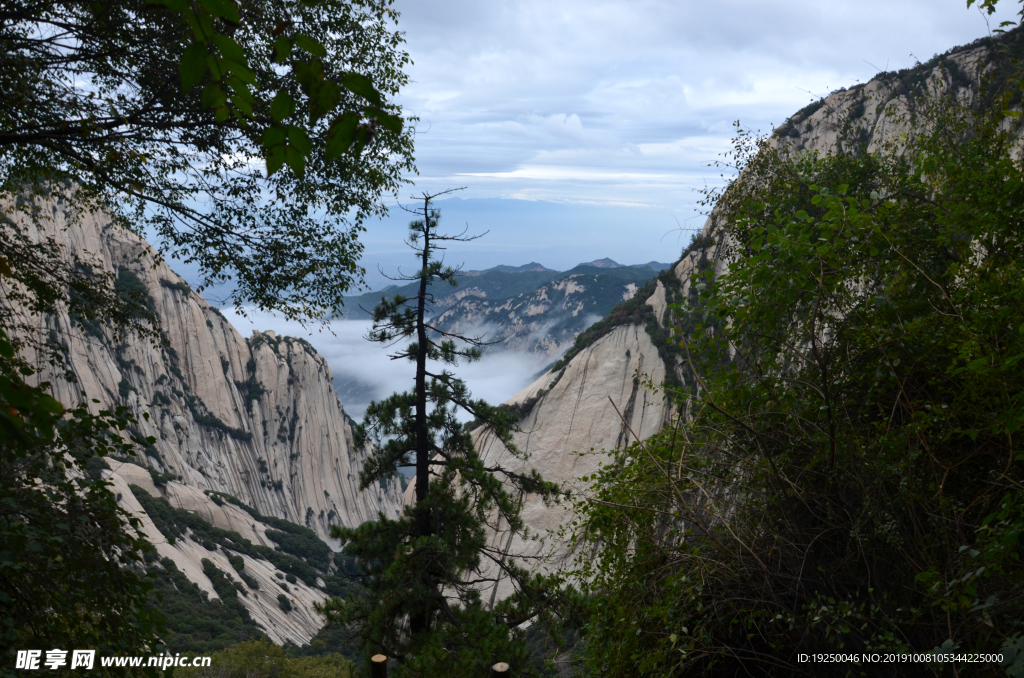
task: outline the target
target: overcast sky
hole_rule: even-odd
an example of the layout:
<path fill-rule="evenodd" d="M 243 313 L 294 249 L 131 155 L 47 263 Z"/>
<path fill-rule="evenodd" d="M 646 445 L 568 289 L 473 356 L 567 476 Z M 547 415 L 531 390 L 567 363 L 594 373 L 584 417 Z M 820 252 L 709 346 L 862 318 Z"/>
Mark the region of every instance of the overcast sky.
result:
<path fill-rule="evenodd" d="M 417 115 L 415 153 L 420 174 L 401 197 L 466 185 L 460 200 L 440 203 L 447 223 L 490 233 L 475 245 L 450 253 L 471 268 L 536 261 L 559 270 L 606 255 L 622 263 L 674 260 L 689 236 L 674 229 L 700 227 L 696 188 L 721 181 L 718 170 L 706 166 L 727 149 L 735 121 L 766 132 L 809 102 L 842 87 L 869 80 L 880 70 L 897 70 L 988 34 L 985 17 L 962 0 L 773 0 L 662 1 L 658 0 L 503 0 L 395 0 L 413 64 L 408 68 L 412 81 L 400 98 L 408 115 Z M 410 216 L 397 210 L 390 219 L 369 225 L 365 262 L 375 287 L 384 283 L 374 269 L 411 261 L 400 243 Z M 993 29 L 1020 4 L 1004 0 L 1003 14 L 988 19 Z"/>
<path fill-rule="evenodd" d="M 880 70 L 897 70 L 988 34 L 989 26 L 979 11 L 966 9 L 965 0 L 861 0 L 852 3 L 821 0 L 713 0 L 682 2 L 643 0 L 504 0 L 395 0 L 414 65 L 409 68 L 412 82 L 400 97 L 408 115 L 417 115 L 415 151 L 420 174 L 402 196 L 466 185 L 459 198 L 441 202 L 444 224 L 489 232 L 485 238 L 448 253 L 449 261 L 477 269 L 535 261 L 562 271 L 582 262 L 609 256 L 623 264 L 675 260 L 693 228 L 701 227 L 696 188 L 722 181 L 710 163 L 728 148 L 735 120 L 766 133 L 812 100 L 873 77 Z M 411 384 L 407 365 L 387 361 L 386 352 L 362 340 L 364 325 L 336 323 L 335 331 L 309 334 L 274 317 L 258 314 L 236 324 L 245 335 L 255 328 L 306 336 L 329 361 L 352 413 L 361 417 L 365 402 Z M 364 263 L 374 288 L 387 283 L 375 268 L 393 273 L 399 264 L 412 268 L 413 261 L 402 241 L 410 216 L 396 209 L 388 220 L 368 225 Z M 539 367 L 535 361 L 493 357 L 462 373 L 476 393 L 498 403 L 524 387 Z M 1004 0 L 1004 13 L 988 19 L 993 29 L 1020 4 Z"/>

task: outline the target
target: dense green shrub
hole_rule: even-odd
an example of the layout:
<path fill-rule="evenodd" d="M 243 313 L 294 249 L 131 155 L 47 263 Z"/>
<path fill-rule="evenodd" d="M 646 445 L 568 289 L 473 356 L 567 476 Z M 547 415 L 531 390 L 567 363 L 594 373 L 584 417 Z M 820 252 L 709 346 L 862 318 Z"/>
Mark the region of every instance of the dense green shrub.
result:
<path fill-rule="evenodd" d="M 303 559 L 320 571 L 326 571 L 331 561 L 331 549 L 312 530 L 278 519 L 272 519 L 273 523 L 265 521 L 269 524 L 281 526 L 283 522 L 289 531 L 270 529 L 266 530 L 266 536 L 278 544 L 283 552 L 290 554 Z"/>
<path fill-rule="evenodd" d="M 158 472 L 151 468 L 147 468 L 153 482 L 158 487 L 166 485 L 167 482 L 176 480 L 178 476 L 169 472 Z"/>
<path fill-rule="evenodd" d="M 235 505 L 244 510 L 257 520 L 273 528 L 267 531 L 267 536 L 278 544 L 282 552 L 304 560 L 321 572 L 326 572 L 333 558 L 333 554 L 330 548 L 312 529 L 272 516 L 264 516 L 254 509 L 244 504 L 235 497 L 224 493 L 210 492 L 209 496 L 216 502 L 226 501 Z M 261 467 L 266 467 L 266 462 L 260 458 Z M 297 576 L 304 578 L 302 574 L 294 572 Z"/>

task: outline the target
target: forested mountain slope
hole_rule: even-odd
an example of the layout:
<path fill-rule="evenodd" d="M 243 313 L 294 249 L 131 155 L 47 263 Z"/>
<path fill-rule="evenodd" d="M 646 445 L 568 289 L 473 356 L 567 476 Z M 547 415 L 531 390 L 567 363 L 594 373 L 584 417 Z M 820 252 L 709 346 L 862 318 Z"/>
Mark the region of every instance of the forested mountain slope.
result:
<path fill-rule="evenodd" d="M 555 358 L 569 346 L 579 334 L 623 300 L 631 299 L 641 287 L 660 270 L 651 265 L 637 266 L 619 266 L 607 259 L 589 264 L 582 264 L 552 280 L 533 289 L 505 298 L 493 298 L 471 294 L 467 286 L 466 294 L 451 302 L 433 319 L 432 324 L 442 330 L 472 336 L 477 334 L 494 343 L 488 351 L 532 352 Z M 605 261 L 613 265 L 594 265 Z"/>

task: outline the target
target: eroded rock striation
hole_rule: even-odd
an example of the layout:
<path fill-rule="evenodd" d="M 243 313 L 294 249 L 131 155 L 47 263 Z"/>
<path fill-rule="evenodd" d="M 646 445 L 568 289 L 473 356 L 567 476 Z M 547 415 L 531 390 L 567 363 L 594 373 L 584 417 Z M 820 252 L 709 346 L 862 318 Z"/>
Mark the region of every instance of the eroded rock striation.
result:
<path fill-rule="evenodd" d="M 230 495 L 262 514 L 308 527 L 326 541 L 331 524 L 354 526 L 383 514 L 393 516 L 401 509 L 401 495 L 398 481 L 360 491 L 358 477 L 366 455 L 354 447 L 351 423 L 334 391 L 332 374 L 326 362 L 306 341 L 259 331 L 244 339 L 219 312 L 186 284 L 143 240 L 117 226 L 104 214 L 88 213 L 67 224 L 67 206 L 57 202 L 43 208 L 54 215 L 40 226 L 22 226 L 32 239 L 53 239 L 71 262 L 74 256 L 96 269 L 115 273 L 119 287 L 140 291 L 160 321 L 166 344 L 132 335 L 120 336 L 101 323 L 71 319 L 66 312 L 30 318 L 39 341 L 58 345 L 66 364 L 40 375 L 51 383 L 54 396 L 69 406 L 85 402 L 94 410 L 125 406 L 139 421 L 132 434 L 155 439 L 132 465 L 111 463 L 116 486 L 126 507 L 135 512 L 141 509 L 126 484 L 150 485 L 153 492 L 223 528 L 237 531 L 255 543 L 270 544 L 251 517 L 232 507 L 219 507 L 206 495 L 212 491 Z M 309 605 L 325 595 L 311 587 L 298 587 L 296 610 L 282 617 L 277 600 L 265 611 L 261 593 L 246 597 L 244 602 L 272 639 L 303 643 L 323 625 Z M 158 546 L 193 581 L 212 594 L 209 581 L 197 567 L 198 555 L 218 562 L 227 558 L 181 539 L 176 546 Z M 159 491 L 147 477 L 150 470 L 167 481 Z M 254 577 L 268 576 L 265 563 L 253 565 Z M 157 533 L 148 535 L 156 542 L 164 542 Z"/>

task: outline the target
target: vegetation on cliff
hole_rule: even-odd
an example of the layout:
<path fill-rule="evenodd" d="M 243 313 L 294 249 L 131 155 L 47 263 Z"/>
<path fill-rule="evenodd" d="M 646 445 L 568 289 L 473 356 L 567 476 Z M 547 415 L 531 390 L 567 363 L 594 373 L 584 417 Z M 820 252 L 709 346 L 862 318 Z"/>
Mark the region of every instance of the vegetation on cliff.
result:
<path fill-rule="evenodd" d="M 231 1 L 135 0 L 92 3 L 48 1 L 5 4 L 0 38 L 0 223 L 0 517 L 0 675 L 11 674 L 15 648 L 95 648 L 102 654 L 130 655 L 159 650 L 155 612 L 149 607 L 142 558 L 150 547 L 134 534 L 137 522 L 120 509 L 93 457 L 100 455 L 130 456 L 139 448 L 154 453 L 153 439 L 142 440 L 126 410 L 91 412 L 86 404 L 97 393 L 83 393 L 80 406 L 53 401 L 38 375 L 45 362 L 75 383 L 65 343 L 52 329 L 52 318 L 65 312 L 88 336 L 134 333 L 160 339 L 152 298 L 129 268 L 103 272 L 94 259 L 68 251 L 52 233 L 107 215 L 125 229 L 158 232 L 168 250 L 199 265 L 206 284 L 233 279 L 236 302 L 277 309 L 289 317 L 316 318 L 339 308 L 350 283 L 360 277 L 360 220 L 383 209 L 380 196 L 402 184 L 401 173 L 412 169 L 411 138 L 392 99 L 407 78 L 401 70 L 408 61 L 388 0 L 248 3 L 242 11 Z M 226 427 L 196 400 L 188 400 L 199 422 L 242 438 L 250 434 Z M 136 389 L 124 378 L 117 388 L 124 399 Z"/>
<path fill-rule="evenodd" d="M 991 88 L 969 110 L 944 97 L 908 109 L 914 133 L 872 155 L 862 145 L 836 155 L 781 154 L 765 143 L 751 145 L 744 173 L 723 195 L 714 214 L 733 242 L 727 274 L 715 279 L 701 275 L 700 308 L 677 307 L 694 325 L 677 339 L 700 389 L 670 392 L 691 416 L 646 442 L 633 443 L 593 477 L 593 494 L 580 502 L 578 581 L 591 594 L 583 657 L 594 676 L 689 675 L 954 676 L 951 663 L 903 664 L 801 664 L 798 653 L 930 652 L 1003 653 L 1005 663 L 970 667 L 989 676 L 1024 670 L 1024 567 L 1024 454 L 1019 439 L 1024 417 L 1024 385 L 1019 378 L 1024 346 L 1024 172 L 1016 159 L 1018 113 L 1008 112 L 1019 90 Z"/>

